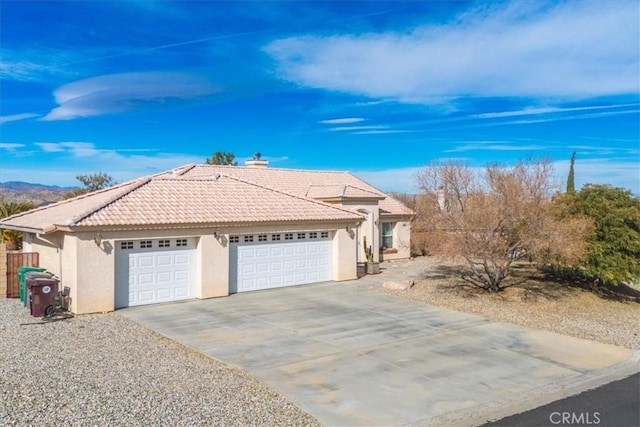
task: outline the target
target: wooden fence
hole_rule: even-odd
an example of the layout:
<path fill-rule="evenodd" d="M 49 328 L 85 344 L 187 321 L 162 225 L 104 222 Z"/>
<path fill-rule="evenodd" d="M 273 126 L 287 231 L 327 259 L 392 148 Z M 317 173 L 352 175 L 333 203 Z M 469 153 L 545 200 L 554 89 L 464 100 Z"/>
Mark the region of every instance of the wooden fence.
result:
<path fill-rule="evenodd" d="M 19 286 L 18 269 L 25 266 L 34 267 L 39 267 L 39 254 L 34 252 L 30 253 L 16 252 L 7 252 L 6 255 L 6 267 L 6 292 L 5 294 L 7 298 L 19 298 Z M 2 297 L 2 286 L 0 286 L 0 297 Z M 0 264 L 2 264 L 3 259 L 0 257 Z"/>

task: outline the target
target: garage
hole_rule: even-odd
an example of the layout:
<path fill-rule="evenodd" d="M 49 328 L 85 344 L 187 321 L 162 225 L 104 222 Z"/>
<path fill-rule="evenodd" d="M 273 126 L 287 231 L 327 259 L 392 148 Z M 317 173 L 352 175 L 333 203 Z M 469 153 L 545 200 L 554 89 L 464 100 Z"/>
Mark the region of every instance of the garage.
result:
<path fill-rule="evenodd" d="M 182 300 L 195 298 L 195 287 L 196 283 L 195 272 L 195 238 L 172 238 L 165 239 L 131 240 L 116 242 L 115 255 L 115 307 L 118 308 Z"/>
<path fill-rule="evenodd" d="M 332 277 L 332 244 L 329 231 L 314 231 L 312 232 L 299 232 L 230 236 L 230 293 L 235 293 L 329 281 Z"/>

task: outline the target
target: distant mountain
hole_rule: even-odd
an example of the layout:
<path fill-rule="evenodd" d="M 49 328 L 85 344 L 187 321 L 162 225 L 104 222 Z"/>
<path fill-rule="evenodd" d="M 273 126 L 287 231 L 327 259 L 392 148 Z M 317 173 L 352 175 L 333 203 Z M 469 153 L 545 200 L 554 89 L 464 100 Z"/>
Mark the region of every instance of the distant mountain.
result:
<path fill-rule="evenodd" d="M 9 181 L 0 183 L 0 198 L 7 202 L 33 202 L 36 206 L 58 201 L 63 199 L 65 194 L 73 190 L 78 187 L 68 187 L 52 186 L 34 183 L 30 183 L 18 181 Z"/>

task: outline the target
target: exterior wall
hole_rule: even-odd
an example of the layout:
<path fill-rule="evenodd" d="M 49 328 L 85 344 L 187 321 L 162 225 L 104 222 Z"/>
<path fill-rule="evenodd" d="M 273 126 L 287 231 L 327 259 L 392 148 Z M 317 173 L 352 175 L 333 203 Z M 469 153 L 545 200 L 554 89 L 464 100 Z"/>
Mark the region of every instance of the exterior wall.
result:
<path fill-rule="evenodd" d="M 114 282 L 115 268 L 115 245 L 108 241 L 103 241 L 99 247 L 94 240 L 94 233 L 78 233 L 75 237 L 77 268 L 75 299 L 75 312 L 80 313 L 106 312 L 114 310 L 115 290 Z M 70 240 L 75 236 L 69 236 Z M 72 299 L 74 294 L 72 287 Z"/>
<path fill-rule="evenodd" d="M 197 249 L 197 280 L 200 285 L 196 288 L 196 297 L 201 299 L 215 297 L 225 296 L 229 295 L 229 257 L 228 236 L 221 235 L 216 238 L 213 234 L 209 234 L 201 236 Z"/>
<path fill-rule="evenodd" d="M 346 231 L 346 225 L 345 228 L 338 229 L 334 232 L 333 239 L 332 265 L 333 273 L 332 280 L 337 281 L 350 280 L 357 279 L 357 260 L 356 235 L 355 230 Z"/>
<path fill-rule="evenodd" d="M 115 249 L 119 240 L 127 240 L 196 237 L 196 298 L 205 298 L 225 296 L 229 294 L 229 235 L 306 231 L 331 231 L 333 239 L 332 279 L 337 281 L 355 279 L 357 274 L 356 269 L 356 244 L 354 228 L 356 224 L 285 224 L 266 226 L 243 227 L 219 229 L 149 230 L 109 232 L 100 232 L 101 238 L 100 246 L 93 240 L 97 232 L 58 233 L 40 238 L 34 236 L 32 249 L 40 253 L 41 265 L 57 275 L 61 280 L 61 286 L 71 287 L 71 311 L 78 314 L 112 311 L 115 305 Z"/>
<path fill-rule="evenodd" d="M 358 262 L 367 262 L 364 246 L 364 238 L 366 237 L 367 246 L 371 246 L 373 250 L 374 262 L 379 261 L 379 253 L 378 249 L 380 244 L 380 237 L 379 226 L 380 217 L 378 204 L 378 200 L 368 201 L 361 201 L 345 200 L 337 205 L 345 209 L 365 215 L 367 219 L 357 227 L 356 234 L 357 254 Z"/>
<path fill-rule="evenodd" d="M 55 275 L 62 280 L 63 279 L 62 264 L 62 258 L 61 247 L 63 238 L 62 234 L 57 233 L 51 236 L 46 236 L 46 240 L 36 235 L 27 236 L 30 241 L 29 247 L 29 251 L 35 252 L 39 252 L 39 265 Z"/>
<path fill-rule="evenodd" d="M 409 219 L 401 219 L 383 218 L 380 224 L 379 232 L 382 234 L 382 223 L 387 222 L 394 222 L 395 224 L 393 231 L 393 249 L 398 251 L 395 253 L 381 253 L 380 257 L 383 261 L 399 259 L 405 259 L 410 258 L 411 253 L 410 248 L 411 223 Z"/>

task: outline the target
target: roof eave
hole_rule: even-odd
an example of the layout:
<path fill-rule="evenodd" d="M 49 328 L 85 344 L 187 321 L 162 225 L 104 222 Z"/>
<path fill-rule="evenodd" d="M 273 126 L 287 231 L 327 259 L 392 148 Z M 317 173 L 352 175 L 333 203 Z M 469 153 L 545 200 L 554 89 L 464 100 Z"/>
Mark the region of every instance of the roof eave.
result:
<path fill-rule="evenodd" d="M 187 229 L 210 228 L 225 228 L 268 225 L 297 224 L 322 223 L 338 223 L 342 224 L 347 223 L 361 223 L 366 219 L 358 215 L 357 217 L 348 218 L 326 219 L 281 220 L 263 221 L 237 221 L 215 222 L 200 223 L 146 224 L 116 224 L 100 226 L 96 225 L 74 226 L 72 227 L 56 228 L 60 231 L 78 232 L 99 230 L 102 231 L 118 231 L 148 229 L 164 230 L 171 229 Z"/>
<path fill-rule="evenodd" d="M 25 233 L 44 234 L 48 234 L 51 232 L 55 231 L 55 229 L 48 232 L 48 227 L 42 228 L 19 226 L 12 225 L 10 224 L 0 223 L 0 228 L 5 229 L 17 231 Z"/>

